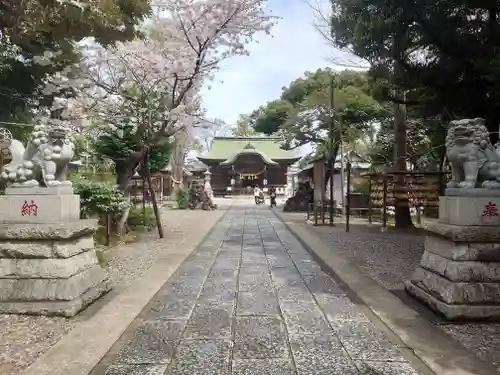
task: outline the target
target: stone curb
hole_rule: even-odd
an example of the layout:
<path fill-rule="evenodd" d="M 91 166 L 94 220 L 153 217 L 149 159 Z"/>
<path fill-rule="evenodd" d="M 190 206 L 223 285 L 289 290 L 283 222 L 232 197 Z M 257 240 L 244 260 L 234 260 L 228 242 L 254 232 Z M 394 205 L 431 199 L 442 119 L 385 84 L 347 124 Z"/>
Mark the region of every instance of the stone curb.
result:
<path fill-rule="evenodd" d="M 480 359 L 445 333 L 404 304 L 399 298 L 395 296 L 374 280 L 366 275 L 348 260 L 334 253 L 314 234 L 303 224 L 289 221 L 282 213 L 273 210 L 274 214 L 283 222 L 286 227 L 321 264 L 334 273 L 347 288 L 351 292 L 359 298 L 415 355 L 422 362 L 437 375 L 491 375 L 499 372 L 494 366 Z"/>
<path fill-rule="evenodd" d="M 197 240 L 190 236 L 186 237 L 174 252 L 170 252 L 156 261 L 154 265 L 141 278 L 137 279 L 126 289 L 117 295 L 90 318 L 81 322 L 41 357 L 24 371 L 21 375 L 88 375 L 101 360 L 154 297 L 159 290 L 183 262 L 206 238 L 212 231 L 227 211 L 218 210 L 219 215 L 212 220 L 206 220 L 198 227 L 198 233 L 205 232 L 202 238 Z"/>

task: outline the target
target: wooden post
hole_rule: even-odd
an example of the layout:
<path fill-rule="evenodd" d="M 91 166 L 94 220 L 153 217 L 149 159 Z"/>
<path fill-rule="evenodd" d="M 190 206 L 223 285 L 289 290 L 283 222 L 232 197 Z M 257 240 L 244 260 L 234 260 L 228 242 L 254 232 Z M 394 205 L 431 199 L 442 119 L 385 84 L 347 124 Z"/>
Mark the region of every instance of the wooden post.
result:
<path fill-rule="evenodd" d="M 330 202 L 329 207 L 329 225 L 332 226 L 334 225 L 334 209 L 333 205 L 334 195 L 334 184 L 333 180 L 334 176 L 334 165 L 335 163 L 333 150 L 334 148 L 334 123 L 335 119 L 334 114 L 334 78 L 332 75 L 330 83 L 330 102 L 331 118 L 329 130 L 329 144 L 330 148 L 329 153 L 329 168 L 330 172 L 329 181 L 329 190 L 330 188 L 329 197 Z"/>
<path fill-rule="evenodd" d="M 149 151 L 147 149 L 144 157 L 145 165 L 145 172 L 152 201 L 153 208 L 155 215 L 156 219 L 159 238 L 164 238 L 164 234 L 159 210 L 154 189 L 152 185 L 152 181 L 151 174 L 149 166 Z"/>
<path fill-rule="evenodd" d="M 313 177 L 314 185 L 314 197 L 313 199 L 314 203 L 315 225 L 318 225 L 318 211 L 320 208 L 321 212 L 319 213 L 321 216 L 322 224 L 326 223 L 325 222 L 324 212 L 325 200 L 325 161 L 324 157 L 320 157 L 314 161 Z"/>
<path fill-rule="evenodd" d="M 346 167 L 347 176 L 346 193 L 346 205 L 345 214 L 346 222 L 345 231 L 348 232 L 350 231 L 350 220 L 351 198 L 350 190 L 351 186 L 351 162 L 347 160 Z"/>
<path fill-rule="evenodd" d="M 143 173 L 142 180 L 142 209 L 143 219 L 144 219 L 146 212 L 146 171 L 145 173 L 146 168 L 147 168 L 145 163 L 146 161 L 146 156 L 144 159 Z"/>
<path fill-rule="evenodd" d="M 371 226 L 372 223 L 372 187 L 373 189 L 372 182 L 372 177 L 373 179 L 372 171 L 370 171 L 369 178 L 369 187 L 368 206 L 368 221 Z"/>
<path fill-rule="evenodd" d="M 110 246 L 111 240 L 111 215 L 109 214 L 106 215 L 105 230 L 105 246 Z"/>
<path fill-rule="evenodd" d="M 387 174 L 384 174 L 383 177 L 383 210 L 382 227 L 382 231 L 385 231 L 387 228 Z"/>
<path fill-rule="evenodd" d="M 164 181 L 164 176 L 162 175 L 160 175 L 160 204 L 164 203 L 163 202 L 163 197 Z"/>

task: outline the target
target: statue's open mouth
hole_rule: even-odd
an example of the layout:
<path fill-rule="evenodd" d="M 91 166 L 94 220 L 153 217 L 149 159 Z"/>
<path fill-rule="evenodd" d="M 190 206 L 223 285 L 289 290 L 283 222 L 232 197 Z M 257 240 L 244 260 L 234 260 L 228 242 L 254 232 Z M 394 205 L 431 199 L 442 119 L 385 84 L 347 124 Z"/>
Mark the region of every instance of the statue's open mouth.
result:
<path fill-rule="evenodd" d="M 64 138 L 65 136 L 65 131 L 63 130 L 53 130 L 51 133 L 51 137 L 54 138 Z"/>
<path fill-rule="evenodd" d="M 471 133 L 467 128 L 463 127 L 458 127 L 456 128 L 455 129 L 454 134 L 456 138 L 470 138 L 471 134 Z"/>

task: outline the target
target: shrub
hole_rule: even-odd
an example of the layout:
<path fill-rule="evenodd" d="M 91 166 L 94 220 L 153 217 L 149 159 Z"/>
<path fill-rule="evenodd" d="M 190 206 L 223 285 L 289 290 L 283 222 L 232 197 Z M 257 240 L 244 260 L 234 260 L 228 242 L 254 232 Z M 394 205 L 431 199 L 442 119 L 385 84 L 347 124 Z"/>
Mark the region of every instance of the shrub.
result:
<path fill-rule="evenodd" d="M 7 186 L 7 184 L 5 180 L 1 180 L 0 183 L 0 195 L 5 195 L 5 190 Z"/>
<path fill-rule="evenodd" d="M 177 190 L 175 194 L 175 198 L 177 205 L 179 209 L 185 209 L 189 208 L 189 191 L 182 187 Z"/>
<path fill-rule="evenodd" d="M 107 172 L 96 172 L 80 170 L 77 172 L 70 172 L 69 177 L 70 181 L 76 181 L 81 179 L 85 179 L 89 180 L 93 182 L 101 182 L 113 185 L 116 183 L 116 177 L 113 173 Z"/>
<path fill-rule="evenodd" d="M 132 228 L 143 226 L 149 230 L 155 227 L 157 223 L 153 208 L 146 206 L 144 212 L 142 206 L 135 206 L 131 208 L 127 221 L 127 225 Z"/>
<path fill-rule="evenodd" d="M 196 209 L 201 202 L 202 201 L 202 197 L 203 189 L 197 182 L 193 181 L 190 186 L 188 192 L 188 204 L 190 209 Z"/>
<path fill-rule="evenodd" d="M 128 203 L 117 187 L 108 183 L 100 182 L 93 182 L 85 178 L 79 178 L 73 181 L 73 185 L 75 193 L 80 195 L 80 214 L 81 218 L 101 217 L 104 215 L 117 213 L 127 207 Z"/>

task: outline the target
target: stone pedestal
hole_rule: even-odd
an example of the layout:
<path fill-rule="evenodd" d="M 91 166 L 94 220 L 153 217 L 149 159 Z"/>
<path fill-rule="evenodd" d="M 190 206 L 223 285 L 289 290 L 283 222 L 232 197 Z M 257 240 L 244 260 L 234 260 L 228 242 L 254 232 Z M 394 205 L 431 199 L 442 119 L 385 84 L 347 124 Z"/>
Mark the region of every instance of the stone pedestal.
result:
<path fill-rule="evenodd" d="M 439 199 L 439 221 L 443 223 L 462 226 L 472 226 L 476 225 L 495 226 L 500 226 L 500 192 L 494 197 L 491 190 L 483 189 L 470 189 L 473 190 L 478 190 L 477 195 L 473 196 L 441 196 Z M 452 193 L 457 189 L 448 189 L 447 192 Z M 489 193 L 489 196 L 482 196 L 487 193 Z"/>
<path fill-rule="evenodd" d="M 96 220 L 79 220 L 80 205 L 79 196 L 72 194 L 71 188 L 15 188 L 7 191 L 7 195 L 0 197 L 0 313 L 10 313 L 73 316 L 110 289 L 107 273 L 98 263 L 94 245 L 93 235 L 97 227 Z"/>
<path fill-rule="evenodd" d="M 500 197 L 472 196 L 446 196 L 440 198 L 439 222 L 424 223 L 424 228 L 433 234 L 425 238 L 425 250 L 420 264 L 411 279 L 406 284 L 407 291 L 450 320 L 500 320 Z"/>

